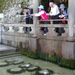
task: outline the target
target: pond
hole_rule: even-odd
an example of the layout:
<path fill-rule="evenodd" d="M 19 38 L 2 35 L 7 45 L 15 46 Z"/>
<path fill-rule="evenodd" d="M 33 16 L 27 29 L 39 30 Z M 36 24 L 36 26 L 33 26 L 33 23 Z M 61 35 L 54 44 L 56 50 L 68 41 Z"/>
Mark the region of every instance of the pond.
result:
<path fill-rule="evenodd" d="M 0 57 L 0 75 L 39 75 L 37 74 L 41 75 L 75 75 L 75 70 L 72 70 L 60 67 L 58 65 L 51 63 L 50 62 L 37 59 L 32 59 L 20 54 L 16 54 L 12 55 L 4 56 Z M 23 70 L 19 72 L 14 72 L 16 71 L 18 71 L 19 70 Z M 54 73 L 49 73 L 49 74 L 47 73 L 51 71 L 52 72 Z M 29 65 L 33 65 L 30 67 L 29 69 Z M 38 67 L 39 65 L 39 69 L 35 69 Z M 35 68 L 34 72 L 32 69 L 34 69 Z M 13 72 L 9 72 L 12 71 L 13 71 Z M 2 63 L 2 67 L 1 65 Z M 45 73 L 42 73 L 43 72 Z M 42 74 L 39 74 L 40 73 Z"/>

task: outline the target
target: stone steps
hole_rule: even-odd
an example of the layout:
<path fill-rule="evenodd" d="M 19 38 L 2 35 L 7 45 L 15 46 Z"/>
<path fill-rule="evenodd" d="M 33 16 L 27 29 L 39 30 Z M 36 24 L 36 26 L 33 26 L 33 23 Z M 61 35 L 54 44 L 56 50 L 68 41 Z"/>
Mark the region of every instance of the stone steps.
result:
<path fill-rule="evenodd" d="M 16 48 L 8 46 L 1 44 L 0 45 L 0 55 L 8 53 L 16 52 Z"/>
<path fill-rule="evenodd" d="M 0 57 L 6 56 L 15 55 L 20 55 L 20 53 L 18 52 L 8 52 L 10 53 L 6 53 L 0 54 Z"/>

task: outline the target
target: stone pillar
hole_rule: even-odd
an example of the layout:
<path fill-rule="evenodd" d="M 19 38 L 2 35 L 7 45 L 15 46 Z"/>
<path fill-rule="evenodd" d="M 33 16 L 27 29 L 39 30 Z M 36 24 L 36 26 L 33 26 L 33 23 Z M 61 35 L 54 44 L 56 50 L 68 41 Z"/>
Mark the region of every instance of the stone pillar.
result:
<path fill-rule="evenodd" d="M 32 42 L 31 45 L 33 50 L 32 51 L 36 52 L 37 51 L 37 17 L 33 17 L 33 25 L 35 25 L 33 26 L 33 32 L 35 32 L 33 33 L 33 40 L 32 40 L 34 44 L 33 44 L 33 46 L 32 46 Z M 38 4 L 39 4 L 39 0 L 33 0 L 33 13 L 37 13 L 38 12 Z M 35 44 L 35 45 L 34 45 Z"/>
<path fill-rule="evenodd" d="M 73 0 L 69 0 L 69 4 L 68 5 L 69 5 L 69 11 L 68 12 L 69 14 L 68 28 L 69 28 L 69 37 L 68 37 L 67 41 L 63 41 L 63 43 L 62 43 L 62 57 L 67 59 L 72 59 L 72 60 L 75 60 L 75 41 L 74 41 L 74 37 L 73 36 L 74 36 L 74 24 L 75 24 L 75 2 Z M 68 41 L 68 42 L 67 41 Z"/>
<path fill-rule="evenodd" d="M 68 23 L 69 33 L 68 41 L 74 41 L 73 37 L 74 31 L 75 18 L 74 14 L 75 16 L 75 2 L 73 0 L 69 0 L 69 5 L 68 3 L 69 8 L 68 12 L 69 14 L 69 19 Z"/>
<path fill-rule="evenodd" d="M 38 11 L 39 0 L 33 0 L 33 13 L 37 13 Z M 37 29 L 36 31 L 37 27 L 36 29 L 37 25 L 37 17 L 33 17 L 33 21 L 34 29 L 34 36 L 37 36 Z"/>
<path fill-rule="evenodd" d="M 0 44 L 1 42 L 1 23 L 0 25 Z"/>

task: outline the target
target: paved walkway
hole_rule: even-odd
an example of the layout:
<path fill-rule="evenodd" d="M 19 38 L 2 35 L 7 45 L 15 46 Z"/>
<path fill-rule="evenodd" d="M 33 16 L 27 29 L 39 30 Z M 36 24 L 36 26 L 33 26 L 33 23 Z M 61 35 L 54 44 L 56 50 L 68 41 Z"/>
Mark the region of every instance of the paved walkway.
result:
<path fill-rule="evenodd" d="M 16 50 L 16 48 L 8 46 L 1 44 L 0 45 L 0 54 L 3 53 L 14 51 Z"/>

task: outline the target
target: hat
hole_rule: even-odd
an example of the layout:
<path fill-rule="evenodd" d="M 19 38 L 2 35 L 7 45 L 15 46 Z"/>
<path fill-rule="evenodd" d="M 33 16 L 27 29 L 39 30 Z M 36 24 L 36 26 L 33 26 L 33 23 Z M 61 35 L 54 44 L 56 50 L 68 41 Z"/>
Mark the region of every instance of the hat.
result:
<path fill-rule="evenodd" d="M 65 8 L 65 6 L 66 5 L 62 4 L 60 5 L 60 9 Z"/>
<path fill-rule="evenodd" d="M 42 9 L 44 9 L 44 7 L 45 6 L 41 5 L 37 8 Z"/>

